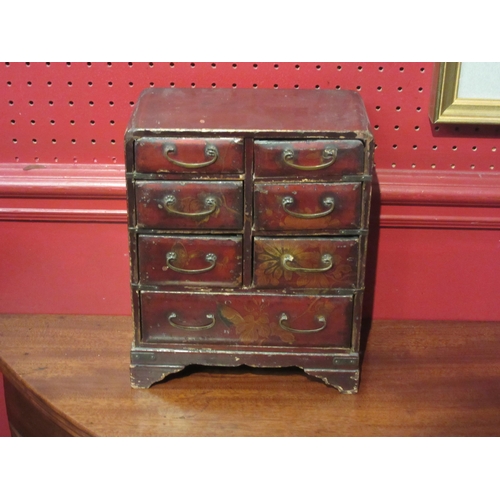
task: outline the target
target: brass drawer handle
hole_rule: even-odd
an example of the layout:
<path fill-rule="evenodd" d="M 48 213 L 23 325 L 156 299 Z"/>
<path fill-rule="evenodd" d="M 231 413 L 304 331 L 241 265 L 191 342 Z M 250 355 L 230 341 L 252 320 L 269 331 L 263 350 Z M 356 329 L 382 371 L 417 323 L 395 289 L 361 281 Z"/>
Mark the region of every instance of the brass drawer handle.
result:
<path fill-rule="evenodd" d="M 329 270 L 333 267 L 333 260 L 331 254 L 326 254 L 322 255 L 321 260 L 322 264 L 326 264 L 325 267 L 314 268 L 294 267 L 290 266 L 289 262 L 293 262 L 294 258 L 291 254 L 283 254 L 281 257 L 281 264 L 283 268 L 289 271 L 297 272 L 314 273 L 325 272 Z"/>
<path fill-rule="evenodd" d="M 166 266 L 162 267 L 162 270 L 165 271 L 169 269 L 181 273 L 190 274 L 194 274 L 207 272 L 211 270 L 215 267 L 216 263 L 217 257 L 214 253 L 209 253 L 205 255 L 205 260 L 210 263 L 210 266 L 200 269 L 185 269 L 177 267 L 171 262 L 177 260 L 177 254 L 174 252 L 168 252 L 166 255 Z"/>
<path fill-rule="evenodd" d="M 168 153 L 175 153 L 177 150 L 175 145 L 166 145 L 164 148 L 164 156 L 172 163 L 183 168 L 192 169 L 196 169 L 206 167 L 216 162 L 219 156 L 217 148 L 213 145 L 207 145 L 205 148 L 205 156 L 209 157 L 211 158 L 207 161 L 199 163 L 188 163 L 173 159 Z"/>
<path fill-rule="evenodd" d="M 333 197 L 326 197 L 323 201 L 323 205 L 329 207 L 326 211 L 312 214 L 300 213 L 294 212 L 288 209 L 287 205 L 293 205 L 295 201 L 292 196 L 285 196 L 282 200 L 282 206 L 285 211 L 290 215 L 294 217 L 299 218 L 310 219 L 323 217 L 328 215 L 333 212 L 335 204 Z"/>
<path fill-rule="evenodd" d="M 206 317 L 210 320 L 209 324 L 198 326 L 193 326 L 181 325 L 173 322 L 173 319 L 177 317 L 177 314 L 173 311 L 168 318 L 170 325 L 176 328 L 184 330 L 193 331 L 207 330 L 215 326 L 215 322 L 216 322 L 214 314 L 207 314 Z"/>
<path fill-rule="evenodd" d="M 319 328 L 307 330 L 301 330 L 295 329 L 285 324 L 288 319 L 287 313 L 282 313 L 279 319 L 279 326 L 283 329 L 289 332 L 294 333 L 315 333 L 323 330 L 326 326 L 326 321 L 325 317 L 321 315 L 314 318 L 319 322 L 323 324 Z"/>
<path fill-rule="evenodd" d="M 332 147 L 324 149 L 322 154 L 322 158 L 327 162 L 314 166 L 303 166 L 293 163 L 294 155 L 294 151 L 291 149 L 285 149 L 282 154 L 282 159 L 285 164 L 293 168 L 305 171 L 314 171 L 326 168 L 333 164 L 337 157 L 337 149 Z"/>
<path fill-rule="evenodd" d="M 174 206 L 176 203 L 176 198 L 172 195 L 167 195 L 164 200 L 164 207 L 167 212 L 177 215 L 185 216 L 190 217 L 196 217 L 210 215 L 216 210 L 217 206 L 216 199 L 211 196 L 207 196 L 204 203 L 206 207 L 210 207 L 207 210 L 199 212 L 182 212 L 175 209 Z"/>

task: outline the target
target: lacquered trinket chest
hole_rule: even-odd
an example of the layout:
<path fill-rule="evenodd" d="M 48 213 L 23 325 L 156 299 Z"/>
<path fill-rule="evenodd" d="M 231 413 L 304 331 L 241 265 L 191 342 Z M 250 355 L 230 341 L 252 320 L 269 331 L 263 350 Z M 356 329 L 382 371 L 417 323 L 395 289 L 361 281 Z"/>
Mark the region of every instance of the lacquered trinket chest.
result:
<path fill-rule="evenodd" d="M 153 89 L 143 92 L 137 104 L 125 136 L 131 268 L 135 336 L 131 352 L 131 385 L 142 389 L 189 365 L 276 367 L 295 366 L 348 394 L 358 390 L 360 330 L 368 229 L 373 145 L 369 124 L 361 97 L 356 92 L 331 90 L 191 89 Z"/>

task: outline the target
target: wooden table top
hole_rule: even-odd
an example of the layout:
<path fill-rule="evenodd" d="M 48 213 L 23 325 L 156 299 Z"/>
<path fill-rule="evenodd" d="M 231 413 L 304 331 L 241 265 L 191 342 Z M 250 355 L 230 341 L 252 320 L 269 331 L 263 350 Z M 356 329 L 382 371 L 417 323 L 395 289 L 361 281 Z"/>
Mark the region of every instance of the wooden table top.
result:
<path fill-rule="evenodd" d="M 131 317 L 91 316 L 0 315 L 0 369 L 5 377 L 7 405 L 11 424 L 22 427 L 20 434 L 54 434 L 119 436 L 500 436 L 500 323 L 467 322 L 375 321 L 369 330 L 361 376 L 360 391 L 357 395 L 344 395 L 295 369 L 253 369 L 244 367 L 231 369 L 191 367 L 146 390 L 131 388 L 129 380 L 129 352 L 132 336 Z"/>

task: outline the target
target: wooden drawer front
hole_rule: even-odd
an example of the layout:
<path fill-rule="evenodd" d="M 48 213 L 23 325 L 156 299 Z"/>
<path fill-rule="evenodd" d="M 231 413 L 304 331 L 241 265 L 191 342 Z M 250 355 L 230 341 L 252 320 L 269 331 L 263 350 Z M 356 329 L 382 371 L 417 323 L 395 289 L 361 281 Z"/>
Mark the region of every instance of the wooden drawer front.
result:
<path fill-rule="evenodd" d="M 135 146 L 135 153 L 136 171 L 142 173 L 171 173 L 192 175 L 197 174 L 240 173 L 244 171 L 243 154 L 243 139 L 236 138 L 143 138 L 136 141 Z"/>
<path fill-rule="evenodd" d="M 361 183 L 270 183 L 256 182 L 254 200 L 255 226 L 256 230 L 288 230 L 311 231 L 325 229 L 359 229 L 361 222 L 361 204 L 362 194 Z"/>
<path fill-rule="evenodd" d="M 137 181 L 136 187 L 137 223 L 139 227 L 150 228 L 195 229 L 223 229 L 238 230 L 242 228 L 243 187 L 242 182 L 209 182 Z"/>
<path fill-rule="evenodd" d="M 357 288 L 359 243 L 357 238 L 262 238 L 256 237 L 254 243 L 254 285 L 259 288 L 302 288 L 326 290 L 333 288 Z"/>
<path fill-rule="evenodd" d="M 255 141 L 255 177 L 296 177 L 321 178 L 340 177 L 344 175 L 362 174 L 364 166 L 364 147 L 362 142 L 358 140 L 313 140 L 309 141 Z"/>
<path fill-rule="evenodd" d="M 197 237 L 140 235 L 138 239 L 139 257 L 139 274 L 140 282 L 146 284 L 170 284 L 223 286 L 236 287 L 241 285 L 242 277 L 242 236 L 226 237 Z"/>
<path fill-rule="evenodd" d="M 296 296 L 235 294 L 231 295 L 195 293 L 190 294 L 177 292 L 141 292 L 142 335 L 145 342 L 162 343 L 196 342 L 210 344 L 233 344 L 279 346 L 286 345 L 295 346 L 350 347 L 353 296 L 320 296 L 304 295 Z"/>

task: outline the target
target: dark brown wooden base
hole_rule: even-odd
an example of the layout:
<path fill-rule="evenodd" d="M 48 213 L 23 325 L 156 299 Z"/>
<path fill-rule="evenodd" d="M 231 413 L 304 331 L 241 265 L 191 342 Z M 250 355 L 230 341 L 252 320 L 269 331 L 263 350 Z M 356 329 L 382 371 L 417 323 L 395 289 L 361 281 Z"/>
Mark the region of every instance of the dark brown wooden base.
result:
<path fill-rule="evenodd" d="M 359 357 L 357 353 L 341 352 L 329 349 L 309 349 L 304 352 L 292 349 L 287 352 L 282 350 L 260 349 L 226 348 L 215 348 L 197 349 L 184 346 L 177 346 L 169 348 L 159 348 L 137 347 L 133 344 L 131 352 L 131 363 L 130 370 L 132 388 L 148 388 L 170 375 L 178 372 L 190 365 L 197 365 L 223 367 L 235 367 L 244 365 L 256 368 L 271 368 L 298 367 L 302 369 L 309 375 L 320 379 L 326 384 L 336 388 L 340 392 L 344 394 L 353 394 L 358 392 L 359 372 Z"/>
<path fill-rule="evenodd" d="M 131 379 L 131 387 L 137 389 L 146 389 L 150 387 L 155 383 L 162 381 L 168 376 L 183 370 L 186 366 L 172 366 L 166 365 L 158 366 L 136 365 L 131 365 L 130 369 Z"/>

